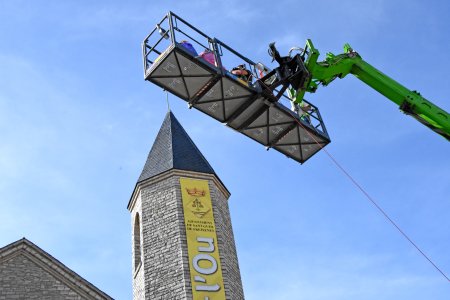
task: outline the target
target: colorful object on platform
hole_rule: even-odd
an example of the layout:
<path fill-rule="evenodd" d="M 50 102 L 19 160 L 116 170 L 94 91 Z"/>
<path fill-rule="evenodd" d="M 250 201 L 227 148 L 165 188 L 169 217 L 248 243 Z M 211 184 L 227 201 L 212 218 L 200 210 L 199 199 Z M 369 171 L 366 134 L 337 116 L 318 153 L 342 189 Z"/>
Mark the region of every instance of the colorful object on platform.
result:
<path fill-rule="evenodd" d="M 225 295 L 224 286 L 217 241 L 218 241 L 215 226 L 211 197 L 207 180 L 201 180 L 186 178 L 180 178 L 182 194 L 182 200 L 188 248 L 189 266 L 191 277 L 193 299 L 198 300 L 210 299 L 225 300 Z"/>
<path fill-rule="evenodd" d="M 204 52 L 200 53 L 200 57 L 202 58 L 209 63 L 214 66 L 216 66 L 216 62 L 215 57 L 213 52 L 206 50 L 208 51 L 202 51 Z"/>
<path fill-rule="evenodd" d="M 348 44 L 344 44 L 344 53 L 337 55 L 328 52 L 324 61 L 318 61 L 320 53 L 309 38 L 304 48 L 292 47 L 287 56 L 282 56 L 277 50 L 274 43 L 269 44 L 269 56 L 280 65 L 271 70 L 261 63 L 255 63 L 216 38 L 211 38 L 170 11 L 144 40 L 143 45 L 144 78 L 188 102 L 189 107 L 197 109 L 231 128 L 263 145 L 268 149 L 272 148 L 301 163 L 305 162 L 331 142 L 318 108 L 304 99 L 306 93 L 315 93 L 320 86 L 327 86 L 336 79 L 352 74 L 399 106 L 400 110 L 409 115 L 450 141 L 450 114 L 426 99 L 417 91 L 408 89 L 368 63 Z M 187 37 L 206 51 L 197 56 L 193 56 L 177 43 L 177 37 Z M 229 71 L 224 67 L 224 62 L 238 62 L 249 70 L 254 80 L 247 80 L 241 76 L 239 70 Z M 154 41 L 161 24 L 167 29 L 155 44 Z M 163 45 L 160 41 L 166 37 L 165 32 L 169 32 L 171 40 Z M 285 92 L 290 89 L 295 90 L 295 97 L 288 97 Z M 283 104 L 281 100 L 290 102 L 289 106 Z M 153 57 L 162 53 L 162 59 L 159 55 L 154 62 Z"/>
<path fill-rule="evenodd" d="M 180 42 L 180 45 L 186 49 L 190 54 L 194 56 L 198 56 L 197 52 L 193 46 L 192 44 L 185 40 L 184 40 Z"/>

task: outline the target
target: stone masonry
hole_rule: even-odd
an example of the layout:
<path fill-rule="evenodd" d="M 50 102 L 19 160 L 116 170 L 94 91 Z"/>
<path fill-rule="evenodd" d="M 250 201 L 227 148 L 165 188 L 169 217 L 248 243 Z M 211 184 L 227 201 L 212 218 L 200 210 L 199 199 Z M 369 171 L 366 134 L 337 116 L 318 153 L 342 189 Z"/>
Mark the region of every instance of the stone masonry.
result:
<path fill-rule="evenodd" d="M 190 282 L 189 265 L 180 186 L 179 179 L 185 177 L 208 180 L 213 206 L 213 212 L 215 219 L 225 292 L 227 300 L 237 300 L 244 299 L 228 205 L 229 194 L 220 182 L 212 175 L 184 171 L 172 170 L 153 178 L 140 186 L 135 193 L 135 198 L 131 203 L 132 207 L 131 211 L 133 216 L 138 211 L 137 207 L 142 206 L 142 213 L 143 259 L 142 266 L 138 273 L 143 272 L 144 278 L 135 276 L 133 285 L 134 291 L 134 299 L 192 299 L 192 287 Z M 145 289 L 145 297 L 140 291 Z"/>
<path fill-rule="evenodd" d="M 133 244 L 133 299 L 198 300 L 193 298 L 185 227 L 183 212 L 180 177 L 207 180 L 210 190 L 217 235 L 217 246 L 219 250 L 226 300 L 240 300 L 244 298 L 228 204 L 229 192 L 187 135 L 172 113 L 168 113 L 150 153 L 143 171 L 131 197 L 128 207 L 130 212 L 133 231 L 137 228 L 141 232 L 133 232 L 132 238 Z M 136 218 L 140 218 L 141 224 L 136 228 Z M 141 257 L 141 262 L 136 264 L 136 257 Z M 193 162 L 194 167 L 190 167 L 189 161 Z M 136 246 L 138 240 L 141 244 Z M 182 153 L 181 157 L 176 153 Z"/>
<path fill-rule="evenodd" d="M 26 256 L 21 254 L 12 258 L 0 266 L 0 273 L 2 277 L 1 282 L 2 291 L 0 293 L 0 299 L 4 300 L 8 299 L 56 299 L 79 300 L 83 299 L 82 297 L 69 287 L 59 280 L 46 272 L 30 259 Z"/>
<path fill-rule="evenodd" d="M 58 300 L 113 299 L 107 295 L 72 271 L 50 255 L 26 239 L 24 238 L 0 249 L 0 300 L 28 299 L 45 300 Z"/>

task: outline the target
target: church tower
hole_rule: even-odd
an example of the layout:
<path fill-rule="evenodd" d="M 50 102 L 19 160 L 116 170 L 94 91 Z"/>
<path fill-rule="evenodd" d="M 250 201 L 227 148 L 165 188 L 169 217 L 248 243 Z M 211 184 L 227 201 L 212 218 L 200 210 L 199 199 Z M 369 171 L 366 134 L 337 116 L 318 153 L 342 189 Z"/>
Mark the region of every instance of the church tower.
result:
<path fill-rule="evenodd" d="M 175 117 L 172 112 L 168 112 L 159 131 L 127 207 L 131 214 L 132 230 L 132 245 L 133 300 L 146 299 L 239 300 L 244 298 L 234 239 L 228 205 L 229 192 L 212 168 Z"/>

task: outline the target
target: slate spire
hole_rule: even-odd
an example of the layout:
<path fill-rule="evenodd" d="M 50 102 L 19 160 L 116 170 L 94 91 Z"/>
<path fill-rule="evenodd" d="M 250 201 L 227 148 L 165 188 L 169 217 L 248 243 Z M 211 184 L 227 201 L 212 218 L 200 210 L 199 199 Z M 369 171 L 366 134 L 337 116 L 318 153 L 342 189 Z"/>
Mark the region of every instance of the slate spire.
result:
<path fill-rule="evenodd" d="M 154 143 L 151 149 L 144 167 L 138 181 L 138 183 L 148 179 L 171 169 L 193 171 L 212 174 L 216 175 L 213 169 L 185 131 L 172 112 L 170 110 L 166 115 L 162 125 L 158 133 Z"/>

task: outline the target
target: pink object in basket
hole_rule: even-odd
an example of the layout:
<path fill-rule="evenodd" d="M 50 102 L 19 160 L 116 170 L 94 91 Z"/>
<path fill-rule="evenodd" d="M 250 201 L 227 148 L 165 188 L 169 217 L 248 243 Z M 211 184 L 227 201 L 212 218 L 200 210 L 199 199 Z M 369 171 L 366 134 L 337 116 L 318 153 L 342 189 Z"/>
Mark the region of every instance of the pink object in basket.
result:
<path fill-rule="evenodd" d="M 201 56 L 204 60 L 213 65 L 216 66 L 216 63 L 214 53 L 210 51 L 204 51 L 200 53 L 200 58 Z"/>

